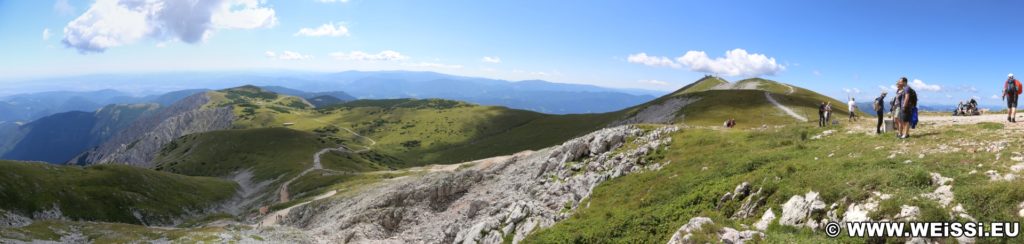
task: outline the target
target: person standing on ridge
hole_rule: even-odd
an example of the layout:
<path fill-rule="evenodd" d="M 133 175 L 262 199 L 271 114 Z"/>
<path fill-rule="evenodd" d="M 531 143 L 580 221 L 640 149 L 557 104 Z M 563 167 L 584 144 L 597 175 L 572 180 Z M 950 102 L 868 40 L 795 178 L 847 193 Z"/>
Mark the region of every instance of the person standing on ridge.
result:
<path fill-rule="evenodd" d="M 832 108 L 831 102 L 827 102 L 825 106 L 825 116 L 826 126 L 830 126 L 832 122 L 831 117 L 833 109 Z"/>
<path fill-rule="evenodd" d="M 1018 99 L 1022 91 L 1022 87 L 1021 82 L 1015 79 L 1013 74 L 1010 73 L 1004 85 L 1004 89 L 1002 98 L 1007 101 L 1008 111 L 1008 122 L 1016 123 L 1016 110 Z"/>
<path fill-rule="evenodd" d="M 914 111 L 916 109 L 917 99 L 916 91 L 909 87 L 906 77 L 901 77 L 897 83 L 897 87 L 903 94 L 899 95 L 900 105 L 897 109 L 897 113 L 899 114 L 899 120 L 901 125 L 898 131 L 898 138 L 904 139 L 908 138 Z"/>
<path fill-rule="evenodd" d="M 876 134 L 882 134 L 882 129 L 884 118 L 884 106 L 885 98 L 888 92 L 883 91 L 879 97 L 875 98 L 873 108 L 875 112 L 877 117 Z"/>
<path fill-rule="evenodd" d="M 894 131 L 895 131 L 898 138 L 900 134 L 902 122 L 900 118 L 900 112 L 899 110 L 902 105 L 903 89 L 896 88 L 896 93 L 892 100 L 890 104 L 890 115 L 893 122 Z"/>
<path fill-rule="evenodd" d="M 848 104 L 849 117 L 849 121 L 852 122 L 856 120 L 856 112 L 855 114 L 856 109 L 856 105 L 855 98 L 851 97 L 850 98 Z"/>
<path fill-rule="evenodd" d="M 825 116 L 825 112 L 826 104 L 827 103 L 823 102 L 819 105 L 819 127 L 823 127 L 826 125 Z"/>

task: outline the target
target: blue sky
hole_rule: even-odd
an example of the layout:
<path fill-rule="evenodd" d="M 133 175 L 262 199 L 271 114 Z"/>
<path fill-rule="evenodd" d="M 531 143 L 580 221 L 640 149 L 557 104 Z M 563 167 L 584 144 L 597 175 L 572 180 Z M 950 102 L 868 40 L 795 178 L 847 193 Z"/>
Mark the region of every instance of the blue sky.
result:
<path fill-rule="evenodd" d="M 917 80 L 925 103 L 951 103 L 974 96 L 987 104 L 998 104 L 996 97 L 1008 72 L 1024 73 L 1024 63 L 1018 61 L 1024 53 L 1024 35 L 1018 30 L 1024 20 L 1020 12 L 1024 4 L 1016 1 L 528 1 L 438 1 L 220 0 L 204 1 L 217 6 L 203 14 L 198 11 L 167 11 L 159 16 L 134 19 L 123 11 L 145 9 L 152 10 L 190 1 L 162 0 L 97 0 L 23 1 L 0 0 L 0 82 L 94 73 L 138 73 L 164 71 L 271 69 L 323 71 L 365 70 L 427 70 L 453 74 L 515 80 L 532 79 L 670 91 L 691 82 L 712 71 L 733 80 L 757 76 L 803 86 L 841 99 L 850 94 L 867 101 L 902 75 Z M 167 27 L 185 20 L 197 20 L 195 26 Z"/>

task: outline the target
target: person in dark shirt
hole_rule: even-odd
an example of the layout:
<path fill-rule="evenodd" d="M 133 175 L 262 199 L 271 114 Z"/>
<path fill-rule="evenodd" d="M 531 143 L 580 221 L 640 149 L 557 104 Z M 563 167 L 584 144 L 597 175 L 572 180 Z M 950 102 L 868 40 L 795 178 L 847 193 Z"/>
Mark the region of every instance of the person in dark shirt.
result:
<path fill-rule="evenodd" d="M 875 98 L 873 107 L 875 111 L 877 117 L 876 134 L 882 134 L 882 129 L 884 118 L 884 109 L 885 97 L 887 96 L 887 92 L 883 91 L 879 97 Z"/>
<path fill-rule="evenodd" d="M 823 102 L 819 105 L 819 127 L 823 127 L 826 126 L 825 113 L 826 108 L 826 104 L 827 103 Z"/>

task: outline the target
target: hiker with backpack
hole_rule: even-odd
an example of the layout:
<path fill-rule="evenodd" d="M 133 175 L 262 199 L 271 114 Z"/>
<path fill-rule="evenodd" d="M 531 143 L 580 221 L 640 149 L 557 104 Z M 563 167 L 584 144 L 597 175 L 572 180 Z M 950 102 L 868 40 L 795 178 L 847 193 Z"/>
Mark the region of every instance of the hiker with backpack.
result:
<path fill-rule="evenodd" d="M 896 112 L 898 115 L 899 127 L 897 137 L 903 139 L 909 138 L 909 133 L 912 126 L 915 125 L 911 122 L 916 122 L 916 114 L 917 96 L 916 91 L 909 86 L 906 77 L 901 77 L 897 83 L 897 88 L 903 94 L 897 95 L 900 101 Z"/>
<path fill-rule="evenodd" d="M 1004 90 L 1002 98 L 1007 101 L 1008 111 L 1008 122 L 1016 123 L 1016 110 L 1018 98 L 1021 94 L 1022 90 L 1021 82 L 1015 79 L 1013 74 L 1010 73 L 1004 85 Z"/>
<path fill-rule="evenodd" d="M 876 134 L 882 134 L 882 129 L 884 117 L 884 103 L 887 92 L 884 91 L 874 100 L 873 107 L 877 117 Z"/>

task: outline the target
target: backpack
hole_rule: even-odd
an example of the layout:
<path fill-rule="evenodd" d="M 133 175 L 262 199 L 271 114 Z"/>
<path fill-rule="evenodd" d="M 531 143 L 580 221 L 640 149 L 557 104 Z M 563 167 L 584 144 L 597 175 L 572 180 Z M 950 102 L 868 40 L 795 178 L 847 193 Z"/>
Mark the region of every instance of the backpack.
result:
<path fill-rule="evenodd" d="M 908 85 L 907 90 L 907 92 L 906 96 L 909 96 L 908 104 L 905 104 L 902 106 L 907 107 L 914 108 L 917 106 L 918 98 L 915 90 L 911 88 Z"/>
<path fill-rule="evenodd" d="M 873 105 L 874 112 L 875 111 L 881 111 L 882 109 L 881 105 L 882 106 L 883 104 L 881 103 L 883 103 L 881 99 L 875 99 Z"/>
<path fill-rule="evenodd" d="M 1016 84 L 1016 80 L 1014 79 L 1008 79 L 1006 83 L 1006 91 L 1007 95 L 1012 96 L 1016 96 L 1018 93 L 1018 87 Z"/>

